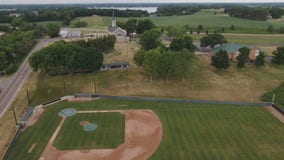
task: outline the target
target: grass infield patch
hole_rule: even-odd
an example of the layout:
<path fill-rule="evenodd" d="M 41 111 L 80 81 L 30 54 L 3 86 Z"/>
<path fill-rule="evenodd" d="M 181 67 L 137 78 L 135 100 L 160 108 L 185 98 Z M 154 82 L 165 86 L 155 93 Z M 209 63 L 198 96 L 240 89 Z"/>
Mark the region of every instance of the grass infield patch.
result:
<path fill-rule="evenodd" d="M 66 119 L 60 131 L 55 140 L 54 144 L 58 150 L 63 150 L 87 149 L 103 149 L 116 148 L 120 144 L 124 143 L 125 123 L 125 116 L 119 113 L 89 113 L 87 114 L 77 114 L 73 116 Z M 85 131 L 83 126 L 79 124 L 83 121 L 87 121 L 91 123 L 96 123 L 97 127 L 95 131 L 89 132 Z"/>

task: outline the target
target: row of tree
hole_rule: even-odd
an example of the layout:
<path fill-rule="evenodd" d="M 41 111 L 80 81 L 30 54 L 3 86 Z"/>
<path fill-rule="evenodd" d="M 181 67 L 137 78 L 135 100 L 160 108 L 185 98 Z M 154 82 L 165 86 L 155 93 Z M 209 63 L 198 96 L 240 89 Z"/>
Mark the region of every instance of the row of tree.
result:
<path fill-rule="evenodd" d="M 160 29 L 153 29 L 145 31 L 140 38 L 141 50 L 136 53 L 134 57 L 134 61 L 138 66 L 143 67 L 147 74 L 150 75 L 152 81 L 153 76 L 165 78 L 169 78 L 175 76 L 183 77 L 183 78 L 187 76 L 189 72 L 193 69 L 196 59 L 194 53 L 196 48 L 193 44 L 192 38 L 188 36 L 175 37 L 169 47 L 164 46 L 161 42 L 160 37 L 162 33 Z"/>
<path fill-rule="evenodd" d="M 122 28 L 126 30 L 128 34 L 136 32 L 140 34 L 144 33 L 146 30 L 150 30 L 151 29 L 156 28 L 156 27 L 153 22 L 149 19 L 139 19 L 141 20 L 134 19 L 130 19 L 125 22 L 118 21 L 117 25 Z"/>
<path fill-rule="evenodd" d="M 100 37 L 102 38 L 91 39 L 87 40 L 87 41 L 83 39 L 81 40 L 72 41 L 71 43 L 73 43 L 85 48 L 90 47 L 96 48 L 102 52 L 109 52 L 113 50 L 116 40 L 116 37 L 113 35 L 107 35 L 109 36 Z"/>
<path fill-rule="evenodd" d="M 256 20 L 267 20 L 269 13 L 267 8 L 255 7 L 235 7 L 231 8 L 226 8 L 225 11 L 227 13 L 231 16 L 234 17 L 247 19 Z"/>
<path fill-rule="evenodd" d="M 159 16 L 165 16 L 182 15 L 190 15 L 192 14 L 200 11 L 200 8 L 196 7 L 188 6 L 176 6 L 170 5 L 168 6 L 161 6 L 157 8 L 157 10 L 156 14 Z"/>
<path fill-rule="evenodd" d="M 196 67 L 194 66 L 196 59 L 194 53 L 193 53 L 186 49 L 184 49 L 180 51 L 175 51 L 167 50 L 163 48 L 157 48 L 146 51 L 147 50 L 141 50 L 139 51 L 135 54 L 134 59 L 135 64 L 139 66 L 144 68 L 145 72 L 150 76 L 150 80 L 152 80 L 153 76 L 165 78 L 168 80 L 169 78 L 174 76 L 176 77 L 180 77 L 184 78 Z"/>
<path fill-rule="evenodd" d="M 149 15 L 150 14 L 146 11 L 138 10 L 128 10 L 106 9 L 98 9 L 76 8 L 52 8 L 54 9 L 48 8 L 50 9 L 45 9 L 23 10 L 17 10 L 16 12 L 20 14 L 21 14 L 21 18 L 28 22 L 32 22 L 51 21 L 63 21 L 65 25 L 69 25 L 71 20 L 77 17 L 83 17 L 95 15 L 104 16 L 112 16 L 114 11 L 116 17 L 148 17 Z M 0 11 L 0 23 L 9 23 L 12 21 L 13 17 L 8 16 L 10 12 L 8 12 Z"/>
<path fill-rule="evenodd" d="M 221 50 L 211 57 L 211 65 L 212 65 L 218 69 L 225 69 L 229 68 L 231 60 L 229 57 L 230 52 L 229 54 L 226 50 Z M 246 65 L 249 60 L 250 49 L 246 47 L 243 47 L 239 49 L 240 54 L 237 57 L 237 67 L 241 69 L 241 68 L 245 68 Z M 254 63 L 254 65 L 257 67 L 264 67 L 265 65 L 265 55 L 261 50 Z"/>
<path fill-rule="evenodd" d="M 73 43 L 68 43 L 63 41 L 59 41 L 35 53 L 29 58 L 29 62 L 35 72 L 39 69 L 43 72 L 50 75 L 54 75 L 70 73 L 78 73 L 89 72 L 99 70 L 103 62 L 103 56 L 102 52 L 97 49 L 93 47 L 87 47 L 85 48 L 77 44 Z"/>

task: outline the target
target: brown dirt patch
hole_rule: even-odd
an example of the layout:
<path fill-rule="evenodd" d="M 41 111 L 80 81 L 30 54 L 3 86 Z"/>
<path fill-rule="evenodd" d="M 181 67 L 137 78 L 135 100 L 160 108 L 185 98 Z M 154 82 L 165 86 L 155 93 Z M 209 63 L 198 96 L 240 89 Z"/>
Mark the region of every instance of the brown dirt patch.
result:
<path fill-rule="evenodd" d="M 79 125 L 84 126 L 86 126 L 90 123 L 87 121 L 83 121 L 79 123 L 81 124 Z"/>
<path fill-rule="evenodd" d="M 52 144 L 60 129 L 65 119 L 62 120 L 54 133 L 42 155 L 40 160 L 79 160 L 77 159 L 86 160 L 146 160 L 152 155 L 159 145 L 162 139 L 162 125 L 159 119 L 156 115 L 152 110 L 117 110 L 115 111 L 103 111 L 106 112 L 119 112 L 125 115 L 126 119 L 125 124 L 125 142 L 114 149 L 104 149 L 82 150 L 75 150 L 61 151 L 56 149 Z M 97 111 L 90 111 L 90 113 L 94 113 Z M 81 112 L 81 114 L 88 113 L 86 112 Z M 102 112 L 101 110 L 96 112 Z"/>
<path fill-rule="evenodd" d="M 87 97 L 83 97 L 81 98 L 68 98 L 66 99 L 70 102 L 78 102 L 91 101 L 95 99 L 93 98 Z"/>
<path fill-rule="evenodd" d="M 266 107 L 264 108 L 269 112 L 275 117 L 283 123 L 284 123 L 284 115 L 282 114 L 273 107 L 271 106 Z"/>
<path fill-rule="evenodd" d="M 24 130 L 30 126 L 34 125 L 38 120 L 43 112 L 44 110 L 44 109 L 40 107 L 38 108 L 37 108 L 27 122 L 26 121 L 25 128 L 22 129 Z"/>
<path fill-rule="evenodd" d="M 37 144 L 33 144 L 30 148 L 28 152 L 29 153 L 31 153 L 35 147 L 36 145 Z"/>

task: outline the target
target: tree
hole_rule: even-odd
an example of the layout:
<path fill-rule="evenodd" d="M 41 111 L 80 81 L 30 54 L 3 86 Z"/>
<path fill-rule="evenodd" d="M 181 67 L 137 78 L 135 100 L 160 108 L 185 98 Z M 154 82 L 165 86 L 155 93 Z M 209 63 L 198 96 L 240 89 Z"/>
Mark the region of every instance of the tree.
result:
<path fill-rule="evenodd" d="M 155 29 L 155 26 L 153 22 L 149 19 L 145 19 L 143 20 L 139 20 L 137 26 L 137 33 L 142 34 L 146 31 L 149 30 L 153 29 L 154 27 Z"/>
<path fill-rule="evenodd" d="M 211 57 L 211 65 L 212 65 L 217 68 L 220 69 L 226 69 L 230 66 L 230 62 L 228 54 L 226 50 L 220 50 L 220 51 L 215 54 L 215 55 Z"/>
<path fill-rule="evenodd" d="M 60 28 L 57 24 L 53 23 L 49 23 L 47 26 L 47 33 L 49 37 L 50 35 L 50 38 L 58 37 L 59 33 L 59 30 Z"/>
<path fill-rule="evenodd" d="M 196 61 L 195 54 L 186 49 L 183 50 L 178 52 L 175 52 L 175 55 L 174 59 L 176 67 L 176 73 L 177 75 L 182 77 L 183 80 L 188 73 L 193 70 L 193 65 L 195 62 Z"/>
<path fill-rule="evenodd" d="M 272 18 L 277 19 L 278 18 L 282 18 L 280 17 L 284 14 L 284 10 L 278 7 L 272 7 L 269 11 L 269 12 L 272 17 Z"/>
<path fill-rule="evenodd" d="M 240 54 L 238 55 L 236 59 L 238 60 L 237 66 L 239 67 L 237 68 L 244 68 L 247 61 L 248 61 L 249 57 L 250 49 L 246 47 L 243 47 L 239 49 Z"/>
<path fill-rule="evenodd" d="M 193 39 L 189 36 L 184 36 L 181 38 L 177 38 L 173 39 L 173 40 L 170 45 L 170 50 L 175 51 L 180 51 L 184 49 L 188 49 L 189 51 L 193 52 L 196 50 L 196 46 L 193 43 Z"/>
<path fill-rule="evenodd" d="M 254 63 L 256 67 L 264 67 L 265 65 L 265 55 L 263 51 L 260 51 L 259 55 L 256 57 L 255 63 Z"/>
<path fill-rule="evenodd" d="M 233 32 L 235 30 L 235 26 L 233 25 L 232 24 L 230 28 Z"/>
<path fill-rule="evenodd" d="M 137 29 L 137 19 L 130 19 L 126 21 L 125 24 L 125 28 L 128 34 L 131 33 L 135 32 Z"/>
<path fill-rule="evenodd" d="M 186 34 L 186 29 L 183 27 L 169 26 L 166 28 L 167 34 L 169 37 L 181 37 Z"/>
<path fill-rule="evenodd" d="M 161 42 L 160 40 L 161 32 L 159 30 L 155 29 L 150 29 L 152 30 L 145 31 L 141 36 L 139 41 L 141 45 L 142 49 L 147 50 L 153 49 L 158 47 L 159 46 Z"/>
<path fill-rule="evenodd" d="M 275 64 L 280 65 L 284 65 L 284 46 L 282 47 L 278 47 L 277 50 L 276 49 L 273 53 L 274 57 L 273 55 L 272 62 Z"/>
<path fill-rule="evenodd" d="M 267 28 L 268 33 L 269 32 L 273 32 L 273 25 L 269 25 Z"/>
<path fill-rule="evenodd" d="M 140 51 L 136 52 L 133 58 L 134 61 L 136 65 L 141 67 L 141 65 L 142 67 L 145 59 L 145 57 L 146 51 L 144 50 L 138 50 Z"/>
<path fill-rule="evenodd" d="M 16 17 L 12 19 L 11 24 L 12 27 L 17 27 L 21 25 L 21 24 L 25 22 L 22 18 L 18 17 Z"/>
<path fill-rule="evenodd" d="M 223 35 L 215 33 L 214 34 L 210 34 L 201 38 L 200 42 L 201 42 L 200 46 L 202 47 L 206 47 L 210 46 L 212 48 L 216 45 L 218 44 L 223 45 L 221 44 L 227 43 L 227 42 L 226 38 Z"/>
<path fill-rule="evenodd" d="M 204 29 L 202 25 L 199 25 L 197 29 L 201 31 Z"/>
<path fill-rule="evenodd" d="M 69 16 L 65 16 L 63 20 L 63 25 L 65 26 L 69 26 L 71 22 L 72 18 Z"/>
<path fill-rule="evenodd" d="M 152 49 L 154 50 L 151 50 L 147 52 L 146 51 L 144 62 L 143 61 L 145 72 L 146 70 L 146 73 L 150 75 L 150 79 L 152 82 L 153 78 L 153 75 L 157 73 L 158 63 L 160 55 L 160 52 L 156 49 Z"/>
<path fill-rule="evenodd" d="M 175 51 L 182 51 L 180 50 L 184 49 L 184 40 L 181 38 L 174 38 L 171 43 L 170 46 L 170 50 Z"/>

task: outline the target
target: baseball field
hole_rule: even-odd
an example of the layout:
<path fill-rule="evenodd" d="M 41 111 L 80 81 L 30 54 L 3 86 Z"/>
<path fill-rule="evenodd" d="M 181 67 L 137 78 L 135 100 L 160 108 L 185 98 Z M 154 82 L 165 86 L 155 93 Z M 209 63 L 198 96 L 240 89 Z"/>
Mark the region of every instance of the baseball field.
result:
<path fill-rule="evenodd" d="M 82 157 L 87 155 L 93 159 L 102 159 L 105 157 L 123 159 L 184 160 L 192 159 L 197 160 L 275 160 L 283 159 L 284 153 L 284 128 L 283 124 L 269 113 L 265 107 L 251 106 L 217 105 L 207 105 L 183 103 L 155 102 L 124 100 L 100 99 L 88 102 L 72 102 L 64 101 L 47 107 L 42 110 L 41 115 L 35 123 L 23 131 L 16 143 L 8 159 L 11 160 L 44 160 L 51 159 L 70 160 Z M 76 114 L 69 117 L 61 117 L 58 113 L 67 107 L 76 110 Z M 83 126 L 90 123 L 95 123 L 98 127 L 93 131 L 85 131 Z"/>

